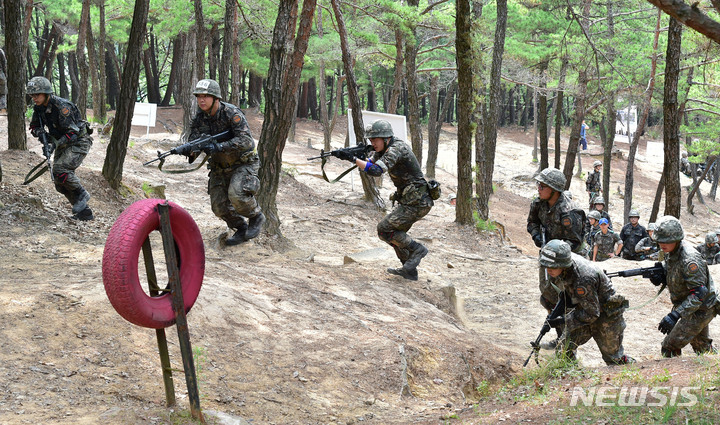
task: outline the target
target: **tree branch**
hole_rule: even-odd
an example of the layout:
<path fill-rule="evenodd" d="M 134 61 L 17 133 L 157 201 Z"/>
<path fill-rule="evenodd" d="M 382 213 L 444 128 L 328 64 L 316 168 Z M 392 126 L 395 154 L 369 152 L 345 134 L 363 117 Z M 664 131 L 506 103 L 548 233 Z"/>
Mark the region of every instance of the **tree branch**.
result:
<path fill-rule="evenodd" d="M 680 0 L 646 0 L 665 12 L 667 14 L 673 17 L 683 24 L 691 28 L 717 43 L 720 44 L 720 23 L 710 18 L 697 7 L 697 2 L 691 6 Z"/>

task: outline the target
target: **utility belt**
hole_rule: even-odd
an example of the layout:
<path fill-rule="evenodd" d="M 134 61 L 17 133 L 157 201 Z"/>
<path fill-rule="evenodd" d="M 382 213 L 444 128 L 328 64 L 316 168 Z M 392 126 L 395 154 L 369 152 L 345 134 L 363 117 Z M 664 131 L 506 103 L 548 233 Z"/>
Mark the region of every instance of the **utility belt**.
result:
<path fill-rule="evenodd" d="M 239 166 L 257 161 L 259 161 L 259 156 L 255 150 L 251 150 L 244 153 L 239 157 L 235 158 L 234 160 L 228 161 L 219 160 L 213 157 L 212 156 L 209 162 L 209 166 L 222 168 L 225 169 L 233 169 Z"/>

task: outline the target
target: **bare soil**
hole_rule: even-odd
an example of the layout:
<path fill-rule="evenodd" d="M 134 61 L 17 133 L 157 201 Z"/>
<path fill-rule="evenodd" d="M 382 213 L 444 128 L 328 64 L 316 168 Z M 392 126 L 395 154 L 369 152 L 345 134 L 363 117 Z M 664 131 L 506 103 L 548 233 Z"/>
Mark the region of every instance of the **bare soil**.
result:
<path fill-rule="evenodd" d="M 0 160 L 3 171 L 0 195 L 0 238 L 3 242 L 0 284 L 0 424 L 177 424 L 177 411 L 189 409 L 182 372 L 174 372 L 178 406 L 166 408 L 154 331 L 128 323 L 115 312 L 104 292 L 101 265 L 106 236 L 118 215 L 131 203 L 145 197 L 142 185 L 163 186 L 166 197 L 185 208 L 197 222 L 205 242 L 206 268 L 202 291 L 188 318 L 192 343 L 198 354 L 201 404 L 204 410 L 222 412 L 255 424 L 434 424 L 458 414 L 464 423 L 545 423 L 563 418 L 552 402 L 539 406 L 513 402 L 489 402 L 475 390 L 484 381 L 498 385 L 519 373 L 545 314 L 538 302 L 536 250 L 525 230 L 529 202 L 536 192 L 532 177 L 538 166 L 532 159 L 533 134 L 509 128 L 499 132 L 495 176 L 497 190 L 490 203 L 491 217 L 500 225 L 497 231 L 483 232 L 454 223 L 455 211 L 450 199 L 458 186 L 454 171 L 456 130 L 451 126 L 444 127 L 437 176 L 444 193 L 428 216 L 409 232 L 431 249 L 419 267 L 420 280 L 412 282 L 386 274 L 385 268 L 399 266 L 392 250 L 378 239 L 374 228 L 384 213 L 365 203 L 357 174 L 331 186 L 321 179 L 319 161 L 307 161 L 322 145 L 322 129 L 314 122 L 298 121 L 296 141 L 286 145 L 278 197 L 282 237 L 264 235 L 234 248 L 222 245 L 227 229 L 210 211 L 205 170 L 184 174 L 164 174 L 142 163 L 177 144 L 181 110 L 161 107 L 157 116 L 164 124 L 147 131 L 134 126 L 124 166 L 122 195 L 110 189 L 101 174 L 108 137 L 95 134 L 95 143 L 78 174 L 90 193 L 96 221 L 80 222 L 70 219 L 70 208 L 45 175 L 29 185 L 21 185 L 26 172 L 42 160 L 39 144 L 28 135 L 30 151 L 7 151 L 7 117 L 0 116 Z M 625 350 L 649 370 L 669 370 L 675 382 L 681 382 L 694 367 L 680 359 L 660 360 L 658 322 L 671 308 L 666 293 L 651 302 L 656 288 L 640 278 L 614 280 L 615 288 L 629 299 L 633 308 L 626 315 Z M 642 224 L 646 224 L 662 164 L 658 158 L 646 156 L 642 143 L 635 172 L 634 207 L 640 210 Z M 705 232 L 716 228 L 717 202 L 706 199 L 707 205 L 681 217 L 689 238 L 700 243 Z M 616 188 L 624 186 L 626 161 L 616 158 L 612 169 L 610 214 L 620 228 L 622 201 Z M 604 366 L 592 342 L 578 351 L 582 365 L 612 376 L 618 369 Z M 167 328 L 173 368 L 183 367 L 174 328 Z M 591 137 L 589 149 L 582 159 L 585 172 L 601 154 L 599 143 Z M 602 264 L 610 271 L 651 265 L 614 259 Z M 586 202 L 583 179 L 575 178 L 571 188 L 581 206 Z M 245 114 L 257 138 L 263 117 L 253 109 Z M 348 164 L 330 160 L 326 170 L 337 176 Z M 334 144 L 340 148 L 345 137 L 342 125 L 334 135 Z M 386 200 L 392 189 L 386 181 L 381 191 Z M 715 321 L 709 332 L 719 334 Z"/>

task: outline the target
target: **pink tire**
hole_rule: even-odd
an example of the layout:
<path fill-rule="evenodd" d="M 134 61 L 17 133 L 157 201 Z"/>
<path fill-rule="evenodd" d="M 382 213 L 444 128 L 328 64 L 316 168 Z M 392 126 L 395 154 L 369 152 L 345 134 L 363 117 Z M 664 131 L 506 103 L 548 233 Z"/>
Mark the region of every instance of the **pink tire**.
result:
<path fill-rule="evenodd" d="M 138 272 L 139 260 L 143 243 L 151 232 L 159 229 L 161 220 L 156 206 L 166 201 L 161 199 L 146 199 L 134 203 L 122 212 L 112 227 L 106 241 L 102 264 L 102 273 L 105 290 L 112 305 L 121 316 L 130 322 L 139 326 L 157 329 L 171 326 L 176 322 L 170 293 L 151 298 L 142 288 Z M 171 227 L 180 266 L 179 272 L 186 314 L 191 309 L 199 294 L 204 274 L 205 261 L 204 246 L 198 226 L 189 214 L 174 202 L 169 202 L 169 211 Z M 152 253 L 155 259 L 164 259 L 164 252 L 160 254 Z M 158 282 L 158 286 L 165 287 L 162 282 Z"/>

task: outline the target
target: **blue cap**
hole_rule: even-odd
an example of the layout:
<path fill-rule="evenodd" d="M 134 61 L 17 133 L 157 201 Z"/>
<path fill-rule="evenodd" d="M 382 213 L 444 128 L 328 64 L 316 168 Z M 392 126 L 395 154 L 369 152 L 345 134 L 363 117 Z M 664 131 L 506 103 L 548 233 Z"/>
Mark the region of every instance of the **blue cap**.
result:
<path fill-rule="evenodd" d="M 599 224 L 609 224 L 609 222 L 607 218 L 601 218 L 599 222 Z"/>

